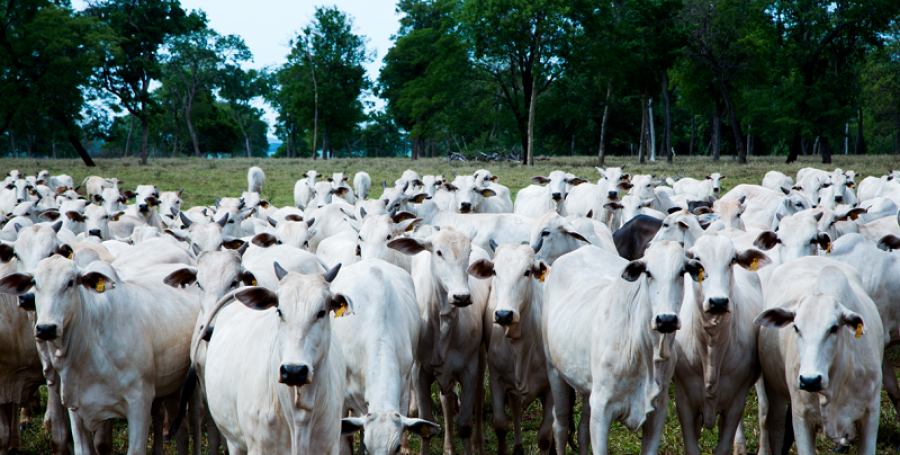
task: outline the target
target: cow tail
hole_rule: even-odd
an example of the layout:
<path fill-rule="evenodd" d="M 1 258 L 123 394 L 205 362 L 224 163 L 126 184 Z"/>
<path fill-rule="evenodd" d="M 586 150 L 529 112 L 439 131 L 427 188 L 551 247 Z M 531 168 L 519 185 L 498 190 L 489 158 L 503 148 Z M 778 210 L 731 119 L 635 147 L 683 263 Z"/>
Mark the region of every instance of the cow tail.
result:
<path fill-rule="evenodd" d="M 172 420 L 169 429 L 169 438 L 173 438 L 180 428 L 182 421 L 185 417 L 188 404 L 195 391 L 198 382 L 197 377 L 197 373 L 194 366 L 190 366 L 187 376 L 183 385 L 181 391 L 177 415 Z"/>

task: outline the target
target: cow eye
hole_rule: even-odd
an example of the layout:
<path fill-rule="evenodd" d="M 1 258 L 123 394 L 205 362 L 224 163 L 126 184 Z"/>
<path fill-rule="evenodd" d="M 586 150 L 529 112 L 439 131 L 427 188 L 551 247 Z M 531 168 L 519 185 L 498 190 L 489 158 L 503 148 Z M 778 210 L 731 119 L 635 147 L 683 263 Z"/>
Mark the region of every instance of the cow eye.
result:
<path fill-rule="evenodd" d="M 283 315 L 280 309 L 276 309 L 276 313 L 279 318 L 279 319 L 283 319 Z"/>
<path fill-rule="evenodd" d="M 390 241 L 392 237 L 391 235 L 387 235 L 386 240 Z"/>
<path fill-rule="evenodd" d="M 239 282 L 236 280 L 234 280 L 231 284 L 231 288 L 234 288 L 238 287 Z"/>
<path fill-rule="evenodd" d="M 669 226 L 669 224 L 667 223 L 665 223 L 661 226 L 664 228 L 668 228 Z"/>
<path fill-rule="evenodd" d="M 436 254 L 438 255 L 436 256 L 443 258 L 442 252 L 439 249 Z"/>
<path fill-rule="evenodd" d="M 67 284 L 68 289 L 69 288 L 72 288 L 74 285 L 74 279 L 70 279 Z"/>
<path fill-rule="evenodd" d="M 524 273 L 524 277 L 529 277 L 531 275 L 531 271 L 530 270 L 526 270 Z"/>
<path fill-rule="evenodd" d="M 796 334 L 797 333 L 799 336 L 800 334 L 799 328 L 795 325 L 793 325 L 793 328 Z"/>
<path fill-rule="evenodd" d="M 234 222 L 234 220 L 230 220 L 229 219 L 228 224 L 233 224 Z"/>
<path fill-rule="evenodd" d="M 545 237 L 550 235 L 550 232 L 548 231 L 542 231 L 541 234 L 541 236 Z"/>
<path fill-rule="evenodd" d="M 324 310 L 320 310 L 316 316 L 318 320 L 322 318 L 326 315 L 326 311 Z"/>
<path fill-rule="evenodd" d="M 829 331 L 830 334 L 834 334 L 837 333 L 838 329 L 838 327 L 839 326 L 835 325 L 831 327 Z"/>
<path fill-rule="evenodd" d="M 799 202 L 795 204 L 797 207 L 802 207 L 802 203 L 799 203 Z"/>

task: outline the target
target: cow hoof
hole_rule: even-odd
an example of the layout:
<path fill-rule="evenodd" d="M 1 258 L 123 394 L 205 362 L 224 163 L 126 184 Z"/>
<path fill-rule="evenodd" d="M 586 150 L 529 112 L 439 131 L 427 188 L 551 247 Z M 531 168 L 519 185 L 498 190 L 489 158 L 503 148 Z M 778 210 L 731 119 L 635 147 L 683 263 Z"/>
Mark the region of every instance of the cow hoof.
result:
<path fill-rule="evenodd" d="M 513 455 L 525 455 L 525 453 L 524 449 L 522 445 L 515 445 L 513 451 Z"/>
<path fill-rule="evenodd" d="M 838 445 L 834 450 L 835 453 L 848 453 L 849 451 L 849 446 L 842 445 Z"/>

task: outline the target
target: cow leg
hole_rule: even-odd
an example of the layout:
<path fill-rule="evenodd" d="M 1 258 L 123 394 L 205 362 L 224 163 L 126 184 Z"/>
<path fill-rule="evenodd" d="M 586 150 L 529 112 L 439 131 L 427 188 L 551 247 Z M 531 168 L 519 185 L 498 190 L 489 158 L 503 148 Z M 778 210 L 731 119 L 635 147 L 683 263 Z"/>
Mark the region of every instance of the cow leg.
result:
<path fill-rule="evenodd" d="M 111 455 L 113 450 L 114 420 L 110 419 L 103 422 L 98 430 L 93 434 L 93 445 L 98 455 Z"/>
<path fill-rule="evenodd" d="M 163 440 L 165 428 L 165 409 L 163 405 L 162 399 L 155 399 L 152 403 L 150 412 L 153 431 L 153 440 L 152 451 L 153 455 L 163 455 L 164 449 Z M 131 434 L 131 423 L 129 418 L 129 439 Z M 131 441 L 129 441 L 129 454 L 131 447 Z"/>
<path fill-rule="evenodd" d="M 456 454 L 453 432 L 454 417 L 457 413 L 458 397 L 454 390 L 446 394 L 441 393 L 441 400 L 444 419 L 445 433 L 443 444 L 444 453 L 454 455 Z"/>
<path fill-rule="evenodd" d="M 13 423 L 14 414 L 13 405 L 12 403 L 6 403 L 4 404 L 0 404 L 0 455 L 9 455 L 12 446 L 13 434 L 17 429 Z"/>
<path fill-rule="evenodd" d="M 552 443 L 553 405 L 552 395 L 548 389 L 541 398 L 543 412 L 541 424 L 538 431 L 538 445 L 541 455 L 549 455 Z"/>
<path fill-rule="evenodd" d="M 178 455 L 188 455 L 189 449 L 189 434 L 194 433 L 198 436 L 199 422 L 195 422 L 195 419 L 199 421 L 199 415 L 195 416 L 198 410 L 195 404 L 195 398 L 200 394 L 193 394 L 189 403 L 188 410 L 189 416 L 188 421 L 190 428 L 185 425 L 181 425 L 174 437 L 176 444 L 176 450 Z M 178 412 L 180 393 L 175 393 L 162 399 L 163 408 L 161 411 L 162 416 L 175 416 Z M 165 433 L 169 430 L 170 422 L 166 418 L 161 425 L 165 439 Z M 193 455 L 199 455 L 199 444 L 195 444 L 198 452 Z M 156 433 L 156 424 L 154 421 L 154 436 Z M 164 440 L 158 441 L 161 446 L 164 442 Z M 154 439 L 154 446 L 158 443 Z M 167 437 L 172 438 L 171 434 Z"/>
<path fill-rule="evenodd" d="M 599 393 L 592 393 L 589 397 L 585 395 L 583 409 L 589 407 L 590 411 L 590 415 L 586 416 L 582 413 L 582 420 L 589 419 L 590 425 L 590 430 L 591 444 L 595 455 L 609 455 L 609 450 L 608 445 L 609 433 L 612 419 L 609 411 L 605 404 L 609 401 Z M 588 444 L 581 441 L 581 433 L 579 436 L 579 448 L 587 448 Z M 581 425 L 579 425 L 579 434 L 580 432 Z"/>
<path fill-rule="evenodd" d="M 127 455 L 146 455 L 146 442 L 149 436 L 151 421 L 154 425 L 154 441 L 153 454 L 162 453 L 162 444 L 157 444 L 156 441 L 162 441 L 163 427 L 163 416 L 161 412 L 161 406 L 154 406 L 153 400 L 139 400 L 134 402 L 129 403 L 126 411 L 126 415 L 128 435 L 128 448 Z"/>
<path fill-rule="evenodd" d="M 654 455 L 658 454 L 661 437 L 665 426 L 665 422 L 668 409 L 668 404 L 669 396 L 668 392 L 670 381 L 666 379 L 661 385 L 655 408 L 656 410 L 650 413 L 642 427 L 641 448 L 641 455 Z"/>
<path fill-rule="evenodd" d="M 757 389 L 759 400 L 760 438 L 759 455 L 769 455 L 780 454 L 784 439 L 786 418 L 785 409 L 787 408 L 788 402 L 785 398 L 778 395 L 776 391 L 766 384 L 762 378 L 757 383 Z M 763 393 L 759 394 L 761 383 Z"/>
<path fill-rule="evenodd" d="M 816 440 L 816 426 L 806 421 L 798 407 L 792 407 L 791 417 L 792 416 L 797 455 L 817 455 L 815 444 Z"/>
<path fill-rule="evenodd" d="M 507 451 L 507 447 L 506 438 L 508 430 L 508 422 L 505 412 L 505 405 L 506 389 L 500 384 L 501 380 L 492 374 L 489 382 L 491 390 L 493 419 L 492 420 L 493 427 L 497 438 L 497 455 L 506 455 Z"/>
<path fill-rule="evenodd" d="M 882 366 L 882 372 L 883 386 L 891 401 L 898 416 L 900 416 L 900 385 L 898 382 L 897 377 L 892 364 L 887 355 L 887 350 L 885 350 Z"/>
<path fill-rule="evenodd" d="M 431 377 L 422 367 L 414 368 L 413 377 L 415 388 L 416 401 L 418 405 L 419 418 L 434 422 L 430 392 L 430 383 Z M 421 455 L 429 455 L 431 437 L 421 437 L 420 452 Z M 447 427 L 449 422 L 445 421 L 443 426 Z"/>
<path fill-rule="evenodd" d="M 514 438 L 513 455 L 525 455 L 523 444 L 521 427 L 523 412 L 523 400 L 521 395 L 517 393 L 511 393 L 509 397 L 510 408 L 513 420 L 514 434 Z"/>
<path fill-rule="evenodd" d="M 581 417 L 578 424 L 577 437 L 579 455 L 588 455 L 589 451 L 589 444 L 591 440 L 591 421 L 592 407 L 590 403 L 590 395 L 586 394 L 582 398 L 582 410 Z"/>
<path fill-rule="evenodd" d="M 733 447 L 733 455 L 748 455 L 747 442 L 744 425 L 742 417 L 735 432 L 735 441 Z"/>
<path fill-rule="evenodd" d="M 476 449 L 480 454 L 479 442 L 476 437 L 473 444 L 473 427 L 477 427 L 478 422 L 473 418 L 476 413 L 476 403 L 481 407 L 481 403 L 476 402 L 479 397 L 483 398 L 484 376 L 484 371 L 479 362 L 475 369 L 469 368 L 462 377 L 460 382 L 461 396 L 460 411 L 457 420 L 458 435 L 462 441 L 465 455 L 472 455 Z M 484 355 L 479 355 L 480 359 L 482 359 Z"/>
<path fill-rule="evenodd" d="M 52 381 L 48 381 L 48 398 L 46 410 L 44 418 L 44 425 L 45 431 L 49 432 L 51 436 L 51 448 L 53 455 L 68 455 L 70 446 L 75 446 L 71 424 L 71 419 L 69 411 L 62 405 L 59 393 L 59 380 L 58 375 L 54 372 Z"/>
<path fill-rule="evenodd" d="M 473 443 L 475 453 L 481 455 L 485 453 L 486 447 L 486 443 L 484 435 L 484 423 L 483 406 L 486 396 L 486 390 L 484 380 L 486 373 L 487 364 L 486 359 L 486 351 L 483 347 L 479 353 L 479 359 L 477 376 L 474 378 L 476 387 L 476 394 L 475 401 L 473 405 L 474 411 L 474 439 Z"/>
<path fill-rule="evenodd" d="M 858 442 L 858 453 L 862 455 L 874 455 L 876 452 L 876 447 L 880 408 L 880 394 L 876 394 L 872 401 L 868 410 L 861 419 L 857 421 Z"/>
<path fill-rule="evenodd" d="M 409 416 L 411 413 L 411 401 L 414 401 L 414 391 L 412 391 L 412 381 L 409 379 L 402 390 L 403 391 L 401 396 L 399 412 L 403 415 Z M 405 455 L 409 455 L 411 451 L 409 443 L 409 432 L 404 432 L 401 438 L 401 453 Z"/>
<path fill-rule="evenodd" d="M 21 405 L 21 411 L 19 421 L 19 425 L 23 427 L 27 425 L 31 425 L 33 422 L 33 409 L 34 397 L 31 398 Z M 39 393 L 38 391 L 35 391 L 35 395 Z"/>
<path fill-rule="evenodd" d="M 218 428 L 209 412 L 208 405 L 204 398 L 203 408 L 206 417 L 207 435 L 209 451 L 209 455 L 219 455 L 219 447 L 227 447 Z"/>
<path fill-rule="evenodd" d="M 573 392 L 570 386 L 563 381 L 558 372 L 553 365 L 548 362 L 547 366 L 553 404 L 553 438 L 556 445 L 556 449 L 557 455 L 566 455 L 566 449 L 568 440 L 569 414 L 568 409 L 571 393 Z"/>
<path fill-rule="evenodd" d="M 698 455 L 701 453 L 698 443 L 699 438 L 698 435 L 699 431 L 697 413 L 692 407 L 690 398 L 682 383 L 676 381 L 676 393 L 675 395 L 677 415 L 682 428 L 683 441 L 684 445 L 684 453 L 687 455 Z"/>
<path fill-rule="evenodd" d="M 72 436 L 74 447 L 75 455 L 89 455 L 92 453 L 91 440 L 92 440 L 90 431 L 86 429 L 81 419 L 76 412 L 68 412 L 72 430 Z"/>
<path fill-rule="evenodd" d="M 715 455 L 729 455 L 735 444 L 735 436 L 741 422 L 745 405 L 746 399 L 745 395 L 738 394 L 735 398 L 728 410 L 720 415 L 718 429 L 719 439 L 715 451 Z"/>
<path fill-rule="evenodd" d="M 202 455 L 202 424 L 203 402 L 202 393 L 194 393 L 189 404 L 189 410 L 190 415 L 189 419 L 191 436 L 193 439 L 193 455 Z M 185 438 L 187 438 L 187 434 L 185 434 Z"/>

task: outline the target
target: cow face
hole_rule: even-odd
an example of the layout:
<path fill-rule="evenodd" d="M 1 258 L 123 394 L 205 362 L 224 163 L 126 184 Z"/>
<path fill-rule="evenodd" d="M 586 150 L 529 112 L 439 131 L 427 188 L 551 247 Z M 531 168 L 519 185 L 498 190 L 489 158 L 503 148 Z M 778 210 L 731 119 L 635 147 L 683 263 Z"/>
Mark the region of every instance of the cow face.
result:
<path fill-rule="evenodd" d="M 472 302 L 471 294 L 468 285 L 467 272 L 471 250 L 471 238 L 451 228 L 444 228 L 423 240 L 408 238 L 393 240 L 387 246 L 408 255 L 415 255 L 425 251 L 430 253 L 430 264 L 434 280 L 447 292 L 446 299 L 450 305 L 460 307 L 469 306 Z M 474 237 L 475 231 L 469 234 Z"/>
<path fill-rule="evenodd" d="M 492 292 L 496 299 L 496 306 L 493 316 L 494 323 L 506 327 L 506 336 L 512 339 L 520 339 L 519 323 L 523 314 L 541 309 L 532 310 L 531 305 L 535 286 L 540 286 L 550 267 L 545 262 L 535 259 L 535 254 L 533 249 L 527 245 L 498 245 L 495 251 L 495 257 L 493 261 L 482 259 L 475 262 L 469 267 L 468 274 L 474 277 L 484 279 L 493 277 Z"/>
<path fill-rule="evenodd" d="M 15 179 L 11 184 L 7 185 L 7 189 L 15 191 L 17 203 L 25 202 L 29 198 L 30 191 L 34 186 L 24 179 Z"/>
<path fill-rule="evenodd" d="M 796 346 L 799 363 L 799 373 L 797 379 L 797 387 L 808 392 L 818 392 L 829 395 L 829 373 L 836 353 L 842 344 L 853 342 L 853 336 L 861 336 L 865 333 L 866 325 L 861 316 L 842 305 L 838 296 L 827 290 L 839 288 L 849 289 L 850 285 L 844 273 L 835 267 L 826 267 L 822 271 L 813 289 L 806 294 L 794 305 L 772 308 L 765 311 L 756 318 L 755 323 L 769 328 L 791 330 Z"/>
<path fill-rule="evenodd" d="M 706 179 L 711 181 L 713 194 L 715 197 L 719 197 L 720 192 L 721 188 L 721 181 L 727 178 L 721 174 L 717 172 L 706 176 Z"/>
<path fill-rule="evenodd" d="M 178 212 L 180 212 L 184 201 L 181 198 L 182 190 L 175 192 L 161 192 L 159 198 L 160 214 L 166 215 L 177 216 Z"/>
<path fill-rule="evenodd" d="M 616 205 L 612 202 L 605 205 L 609 205 L 608 210 L 611 209 L 615 210 L 621 207 L 623 223 L 627 222 L 642 213 L 642 209 L 650 207 L 655 199 L 640 199 L 639 197 L 632 195 L 627 195 L 622 197 L 620 204 Z"/>
<path fill-rule="evenodd" d="M 731 228 L 740 230 L 744 230 L 745 226 L 741 217 L 742 214 L 745 209 L 744 203 L 746 199 L 746 196 L 742 196 L 737 200 L 728 201 L 716 200 L 713 204 L 712 211 L 719 215 L 719 220 L 723 223 L 726 228 Z"/>
<path fill-rule="evenodd" d="M 333 197 L 335 195 L 342 196 L 347 194 L 348 188 L 346 187 L 342 187 L 334 188 L 330 182 L 320 182 L 316 184 L 315 191 L 315 198 L 314 202 L 316 207 L 320 208 L 332 203 Z"/>
<path fill-rule="evenodd" d="M 85 208 L 83 219 L 85 224 L 85 230 L 89 236 L 98 238 L 102 240 L 109 240 L 109 221 L 117 221 L 122 212 L 115 212 L 111 214 L 103 207 L 91 204 Z"/>
<path fill-rule="evenodd" d="M 476 171 L 473 175 L 474 179 L 477 186 L 487 188 L 491 182 L 498 182 L 498 177 L 491 174 L 490 171 L 483 169 Z"/>
<path fill-rule="evenodd" d="M 99 195 L 94 195 L 93 202 L 101 206 L 109 213 L 117 213 L 124 210 L 127 200 L 126 196 L 120 194 L 117 188 L 108 187 L 103 189 Z"/>
<path fill-rule="evenodd" d="M 234 250 L 227 250 L 223 251 L 207 251 L 199 254 L 197 267 L 187 267 L 174 271 L 164 279 L 164 283 L 173 287 L 184 287 L 197 284 L 200 291 L 200 300 L 202 311 L 208 314 L 220 299 L 228 293 L 235 291 L 242 285 L 253 286 L 257 285 L 255 276 L 241 267 L 241 253 Z"/>
<path fill-rule="evenodd" d="M 635 175 L 631 182 L 632 186 L 629 192 L 629 194 L 637 196 L 642 199 L 655 199 L 656 197 L 655 191 L 656 183 L 651 175 Z"/>
<path fill-rule="evenodd" d="M 475 178 L 471 176 L 458 176 L 452 184 L 444 183 L 443 188 L 452 193 L 454 202 L 451 204 L 451 208 L 460 213 L 466 214 L 475 212 L 482 202 L 484 198 L 495 196 L 496 192 L 494 190 L 478 185 Z"/>
<path fill-rule="evenodd" d="M 702 279 L 697 281 L 701 290 L 702 300 L 701 304 L 703 312 L 712 315 L 720 315 L 732 312 L 733 265 L 738 265 L 752 271 L 756 271 L 760 267 L 770 264 L 771 260 L 763 253 L 752 248 L 738 254 L 730 239 L 717 233 L 710 233 L 700 238 L 688 252 L 695 260 L 700 262 L 702 267 Z"/>
<path fill-rule="evenodd" d="M 249 308 L 260 311 L 274 309 L 269 316 L 277 320 L 278 354 L 280 358 L 278 374 L 278 382 L 285 385 L 298 388 L 313 382 L 316 372 L 316 368 L 327 355 L 331 345 L 331 314 L 337 317 L 353 314 L 352 303 L 349 298 L 341 294 L 331 294 L 330 284 L 340 269 L 340 265 L 322 275 L 303 275 L 287 272 L 275 262 L 276 274 L 280 281 L 277 293 L 261 287 L 250 287 L 235 293 L 235 298 Z"/>
<path fill-rule="evenodd" d="M 631 176 L 624 172 L 624 166 L 620 167 L 595 168 L 600 173 L 603 178 L 598 183 L 599 186 L 605 179 L 607 192 L 606 197 L 612 201 L 617 201 L 621 196 L 621 191 L 632 189 L 632 183 L 630 182 Z"/>
<path fill-rule="evenodd" d="M 276 237 L 279 243 L 292 246 L 301 249 L 306 249 L 308 246 L 308 240 L 311 235 L 309 225 L 297 215 L 290 215 L 276 225 Z"/>
<path fill-rule="evenodd" d="M 362 259 L 378 259 L 387 260 L 389 253 L 388 243 L 405 232 L 411 231 L 423 220 L 405 212 L 401 212 L 393 217 L 389 215 L 366 215 L 363 219 L 359 233 L 358 253 Z"/>
<path fill-rule="evenodd" d="M 809 175 L 804 177 L 801 181 L 797 182 L 790 193 L 798 193 L 802 198 L 804 202 L 803 208 L 797 205 L 795 200 L 794 205 L 798 210 L 804 210 L 810 208 L 816 207 L 818 200 L 818 195 L 819 191 L 823 186 L 823 182 L 816 176 Z"/>
<path fill-rule="evenodd" d="M 433 423 L 419 419 L 410 419 L 402 416 L 396 412 L 371 412 L 364 417 L 342 418 L 341 436 L 347 436 L 364 429 L 363 441 L 367 452 L 373 455 L 392 455 L 400 453 L 403 432 L 407 431 L 418 436 L 426 438 L 440 433 L 440 427 Z"/>
<path fill-rule="evenodd" d="M 696 215 L 691 214 L 685 210 L 678 210 L 666 216 L 661 227 L 652 240 L 654 242 L 665 240 L 681 243 L 685 248 L 691 248 L 696 240 L 702 236 L 704 232 L 700 226 Z"/>
<path fill-rule="evenodd" d="M 558 203 L 564 200 L 567 196 L 566 183 L 567 178 L 565 172 L 559 171 L 554 171 L 549 174 L 549 177 L 537 176 L 530 179 L 537 184 L 545 185 L 549 193 L 552 200 Z"/>
<path fill-rule="evenodd" d="M 214 223 L 194 222 L 183 213 L 180 213 L 181 220 L 188 229 L 188 237 L 193 253 L 198 254 L 202 251 L 218 251 L 222 246 L 224 242 L 222 231 L 229 219 L 229 214 L 227 211 Z"/>
<path fill-rule="evenodd" d="M 782 263 L 802 257 L 816 255 L 819 247 L 826 251 L 830 251 L 831 240 L 828 234 L 819 232 L 818 223 L 823 216 L 822 212 L 815 214 L 804 213 L 780 218 L 777 234 L 770 231 L 762 232 L 754 243 L 757 247 L 763 250 L 768 250 L 779 244 L 781 245 L 780 254 Z"/>
<path fill-rule="evenodd" d="M 623 269 L 622 278 L 633 283 L 643 279 L 640 285 L 645 287 L 652 313 L 650 324 L 651 328 L 661 333 L 671 333 L 679 329 L 681 325 L 679 314 L 684 295 L 684 284 L 683 275 L 689 272 L 694 280 L 699 280 L 702 266 L 698 261 L 686 257 L 683 249 L 679 243 L 668 241 L 654 241 L 647 249 L 643 258 L 639 260 L 632 261 Z"/>
<path fill-rule="evenodd" d="M 429 175 L 425 175 L 422 179 L 422 190 L 428 197 L 433 197 L 436 189 L 444 183 L 444 179 L 440 176 Z M 487 186 L 487 183 L 484 185 Z M 476 179 L 477 182 L 477 176 Z"/>
<path fill-rule="evenodd" d="M 589 241 L 570 222 L 555 212 L 548 212 L 532 227 L 530 242 L 535 249 L 535 259 L 546 261 L 551 266 L 557 258 L 582 246 Z"/>

